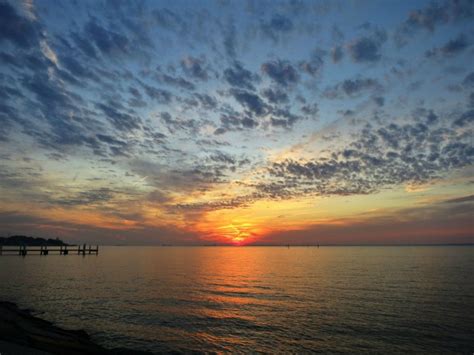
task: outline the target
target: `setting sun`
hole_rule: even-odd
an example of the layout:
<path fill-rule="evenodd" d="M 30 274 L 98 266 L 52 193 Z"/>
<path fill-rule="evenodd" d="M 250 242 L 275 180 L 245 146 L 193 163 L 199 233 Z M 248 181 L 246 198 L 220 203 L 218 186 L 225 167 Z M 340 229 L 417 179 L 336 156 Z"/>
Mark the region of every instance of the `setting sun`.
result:
<path fill-rule="evenodd" d="M 219 232 L 218 232 L 224 239 L 232 242 L 233 244 L 238 245 L 246 244 L 258 236 L 257 229 L 250 223 L 231 223 L 231 224 L 223 226 L 216 228 Z"/>

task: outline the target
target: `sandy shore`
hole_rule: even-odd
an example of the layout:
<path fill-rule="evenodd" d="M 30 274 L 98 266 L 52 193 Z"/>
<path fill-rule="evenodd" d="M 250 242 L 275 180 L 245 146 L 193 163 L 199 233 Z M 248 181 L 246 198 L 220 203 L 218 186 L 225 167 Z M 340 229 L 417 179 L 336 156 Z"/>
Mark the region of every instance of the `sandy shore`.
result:
<path fill-rule="evenodd" d="M 0 351 L 1 355 L 18 354 L 114 354 L 151 354 L 148 352 L 143 352 L 126 349 L 107 349 L 93 342 L 85 331 L 81 330 L 68 330 L 60 328 L 49 322 L 34 316 L 29 311 L 19 309 L 17 305 L 13 303 L 0 301 Z"/>

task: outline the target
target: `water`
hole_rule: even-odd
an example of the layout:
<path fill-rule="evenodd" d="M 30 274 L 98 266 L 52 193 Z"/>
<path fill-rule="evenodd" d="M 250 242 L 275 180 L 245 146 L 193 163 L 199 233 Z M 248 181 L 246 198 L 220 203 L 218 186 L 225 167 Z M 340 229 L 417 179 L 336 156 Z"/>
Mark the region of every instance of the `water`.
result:
<path fill-rule="evenodd" d="M 157 352 L 167 351 L 298 352 L 354 352 L 361 351 L 384 352 L 457 352 L 473 354 L 474 348 L 474 247 L 294 247 L 290 248 L 270 247 L 103 247 L 98 256 L 0 256 L 0 299 L 17 302 L 20 306 L 34 308 L 44 318 L 64 327 L 85 329 L 101 344 L 112 347 L 126 347 Z"/>

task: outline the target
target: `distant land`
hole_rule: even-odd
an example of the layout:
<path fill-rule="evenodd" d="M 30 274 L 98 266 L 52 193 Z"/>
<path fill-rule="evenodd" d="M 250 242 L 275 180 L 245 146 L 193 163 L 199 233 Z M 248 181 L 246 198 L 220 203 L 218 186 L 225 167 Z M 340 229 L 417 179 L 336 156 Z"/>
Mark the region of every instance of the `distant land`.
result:
<path fill-rule="evenodd" d="M 44 245 L 55 246 L 63 246 L 70 245 L 57 238 L 52 240 L 51 238 L 47 239 L 37 237 L 33 237 L 18 235 L 8 237 L 0 237 L 0 245 L 9 246 L 16 246 L 20 245 L 33 246 L 40 246 Z"/>

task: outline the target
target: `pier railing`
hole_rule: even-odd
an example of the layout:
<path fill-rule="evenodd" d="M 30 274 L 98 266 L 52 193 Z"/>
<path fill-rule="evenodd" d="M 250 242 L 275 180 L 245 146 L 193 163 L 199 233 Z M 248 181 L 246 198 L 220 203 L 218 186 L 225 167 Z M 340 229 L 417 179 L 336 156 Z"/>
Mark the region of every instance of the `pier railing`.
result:
<path fill-rule="evenodd" d="M 93 254 L 98 255 L 99 251 L 99 246 L 95 244 L 95 246 L 83 244 L 83 245 L 50 246 L 46 245 L 38 246 L 28 246 L 24 245 L 16 246 L 4 246 L 0 245 L 0 255 L 16 255 L 25 256 L 29 254 L 38 255 L 44 255 L 55 254 L 64 255 L 75 254 L 80 255 Z"/>

